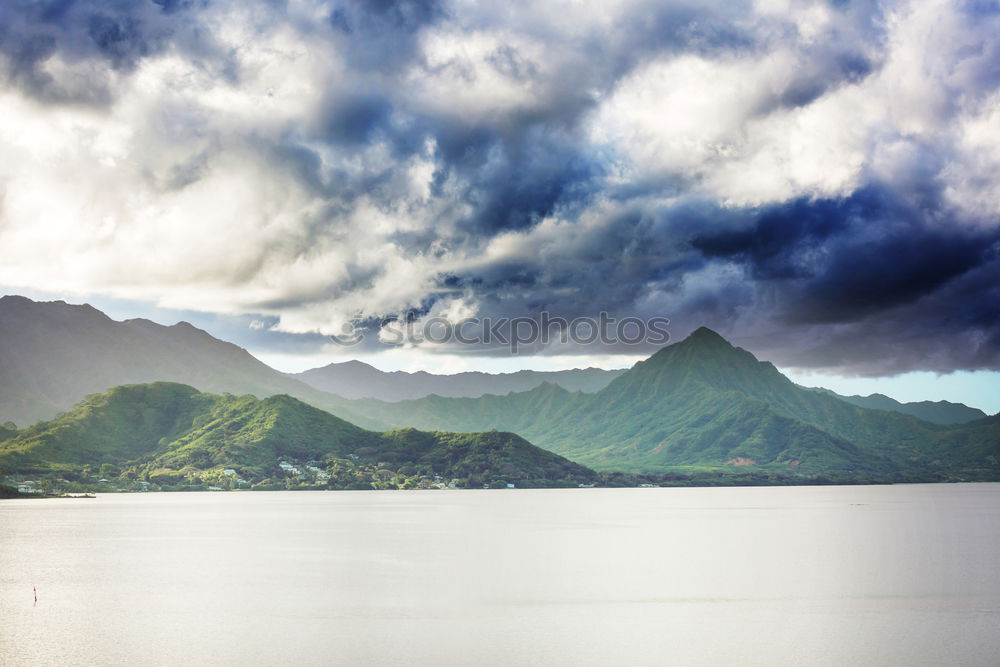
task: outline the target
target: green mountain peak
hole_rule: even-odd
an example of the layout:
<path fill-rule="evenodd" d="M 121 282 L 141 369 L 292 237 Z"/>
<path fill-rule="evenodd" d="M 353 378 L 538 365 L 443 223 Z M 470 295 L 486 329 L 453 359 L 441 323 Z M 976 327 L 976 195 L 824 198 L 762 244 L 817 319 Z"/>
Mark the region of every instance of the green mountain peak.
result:
<path fill-rule="evenodd" d="M 708 327 L 702 326 L 691 333 L 685 340 L 696 341 L 712 344 L 724 343 L 726 345 L 732 347 L 730 343 L 721 335 Z"/>
<path fill-rule="evenodd" d="M 729 355 L 735 357 L 745 358 L 752 355 L 740 348 L 736 347 L 718 333 L 706 327 L 700 327 L 683 339 L 661 349 L 649 358 L 647 362 L 672 358 L 682 355 L 692 357 L 719 357 Z"/>
<path fill-rule="evenodd" d="M 744 349 L 734 346 L 719 334 L 702 326 L 686 338 L 660 350 L 646 360 L 638 363 L 631 371 L 621 376 L 608 387 L 630 387 L 634 390 L 640 387 L 644 394 L 664 394 L 696 384 L 706 384 L 722 390 L 758 391 L 762 385 L 780 381 L 787 382 L 771 364 L 758 361 L 754 355 Z"/>

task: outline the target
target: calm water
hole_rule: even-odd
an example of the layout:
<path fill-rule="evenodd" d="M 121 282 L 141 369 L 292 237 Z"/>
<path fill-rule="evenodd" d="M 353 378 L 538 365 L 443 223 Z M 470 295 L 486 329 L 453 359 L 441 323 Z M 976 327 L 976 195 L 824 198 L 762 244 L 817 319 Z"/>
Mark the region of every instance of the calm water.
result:
<path fill-rule="evenodd" d="M 106 495 L 93 500 L 0 500 L 0 663 L 7 665 L 81 664 L 362 664 L 997 665 L 1000 657 L 1000 484 L 871 487 L 516 491 L 332 492 Z"/>

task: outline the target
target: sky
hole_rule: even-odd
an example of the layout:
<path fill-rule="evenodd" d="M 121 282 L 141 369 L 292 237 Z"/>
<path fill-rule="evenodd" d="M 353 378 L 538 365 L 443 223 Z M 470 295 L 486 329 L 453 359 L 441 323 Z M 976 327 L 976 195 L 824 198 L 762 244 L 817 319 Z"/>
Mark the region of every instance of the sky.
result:
<path fill-rule="evenodd" d="M 514 357 L 504 345 L 454 342 L 386 345 L 386 328 L 394 323 L 530 317 L 668 319 L 673 341 L 705 325 L 810 384 L 874 387 L 936 399 L 970 395 L 992 413 L 1000 409 L 1000 39 L 1000 3 L 983 0 L 943 2 L 645 2 L 552 2 L 189 0 L 7 0 L 0 13 L 0 292 L 91 302 L 120 318 L 186 319 L 288 371 L 358 357 L 385 368 L 444 370 L 630 366 L 663 342 L 535 343 Z M 362 339 L 351 347 L 330 342 L 349 331 Z"/>

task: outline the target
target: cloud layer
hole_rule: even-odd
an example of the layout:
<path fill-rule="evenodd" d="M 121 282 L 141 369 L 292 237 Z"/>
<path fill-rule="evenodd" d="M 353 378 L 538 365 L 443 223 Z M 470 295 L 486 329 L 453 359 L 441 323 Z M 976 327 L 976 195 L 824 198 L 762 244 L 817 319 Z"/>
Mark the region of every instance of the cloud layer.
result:
<path fill-rule="evenodd" d="M 530 316 L 544 309 L 558 316 L 670 316 L 676 336 L 707 323 L 784 365 L 877 375 L 910 370 L 1000 369 L 1000 6 L 994 2 L 615 2 L 487 3 L 435 0 L 209 2 L 205 0 L 13 2 L 0 7 L 0 285 L 93 293 L 219 313 L 260 314 L 285 333 L 341 333 L 345 321 L 371 326 L 388 316 Z"/>

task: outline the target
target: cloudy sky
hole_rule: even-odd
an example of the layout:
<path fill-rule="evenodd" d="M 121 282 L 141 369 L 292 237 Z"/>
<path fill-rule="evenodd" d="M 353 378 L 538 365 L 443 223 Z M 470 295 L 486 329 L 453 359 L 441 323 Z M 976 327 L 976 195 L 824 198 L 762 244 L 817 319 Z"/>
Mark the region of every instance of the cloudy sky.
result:
<path fill-rule="evenodd" d="M 511 359 L 501 347 L 434 345 L 400 348 L 379 344 L 378 327 L 385 318 L 559 316 L 667 317 L 675 340 L 704 324 L 803 378 L 831 378 L 904 391 L 916 385 L 954 397 L 1000 386 L 1000 32 L 1000 5 L 992 0 L 896 2 L 551 1 L 547 2 L 211 0 L 6 0 L 0 14 L 0 291 L 94 303 L 115 315 L 190 320 L 288 369 L 357 356 L 393 367 L 474 368 L 622 366 L 653 351 L 653 345 L 551 345 Z M 328 343 L 349 325 L 368 336 L 350 349 Z"/>

